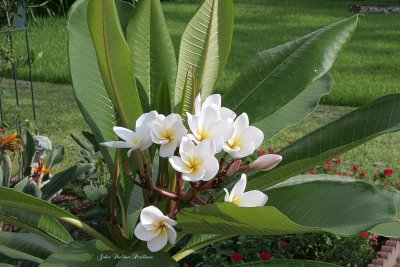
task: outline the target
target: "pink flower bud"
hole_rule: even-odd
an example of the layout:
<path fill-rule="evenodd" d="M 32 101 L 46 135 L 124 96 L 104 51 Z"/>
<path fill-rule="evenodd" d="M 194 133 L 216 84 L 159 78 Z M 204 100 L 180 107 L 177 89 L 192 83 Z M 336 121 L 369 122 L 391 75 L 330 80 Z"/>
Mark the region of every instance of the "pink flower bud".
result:
<path fill-rule="evenodd" d="M 268 154 L 257 158 L 254 162 L 252 162 L 249 166 L 250 169 L 254 169 L 264 171 L 268 171 L 274 168 L 282 159 L 283 158 L 279 155 L 275 154 Z"/>
<path fill-rule="evenodd" d="M 232 175 L 239 169 L 241 164 L 241 160 L 239 159 L 237 160 L 235 160 L 229 167 L 226 174 L 228 175 L 226 176 L 230 176 Z"/>

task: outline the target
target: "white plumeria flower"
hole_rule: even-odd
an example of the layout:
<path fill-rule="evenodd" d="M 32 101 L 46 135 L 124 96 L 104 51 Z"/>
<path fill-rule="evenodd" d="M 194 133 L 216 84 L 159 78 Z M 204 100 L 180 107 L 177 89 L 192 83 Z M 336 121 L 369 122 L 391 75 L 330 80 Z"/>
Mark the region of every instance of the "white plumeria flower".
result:
<path fill-rule="evenodd" d="M 229 139 L 223 147 L 224 151 L 230 154 L 234 158 L 242 158 L 252 154 L 262 143 L 264 138 L 263 132 L 259 129 L 253 126 L 249 126 L 249 121 L 248 117 L 246 113 L 242 113 L 239 117 L 237 117 L 233 125 L 234 129 L 233 135 Z"/>
<path fill-rule="evenodd" d="M 181 157 L 174 156 L 168 159 L 174 169 L 182 174 L 182 179 L 186 181 L 195 182 L 200 180 L 205 181 L 211 180 L 219 171 L 219 165 L 218 161 L 214 156 L 215 147 L 213 142 L 210 140 L 203 141 L 196 145 L 187 137 L 183 137 L 181 143 L 179 151 Z"/>
<path fill-rule="evenodd" d="M 166 117 L 162 115 L 159 115 L 153 125 L 151 133 L 151 138 L 154 143 L 161 145 L 159 152 L 161 157 L 168 157 L 173 156 L 175 150 L 179 145 L 183 136 L 187 134 L 187 130 L 183 124 L 182 119 L 178 114 L 171 114 Z"/>
<path fill-rule="evenodd" d="M 221 95 L 219 94 L 215 94 L 208 96 L 205 100 L 203 104 L 201 104 L 201 95 L 199 94 L 196 98 L 194 103 L 195 113 L 196 114 L 193 115 L 200 116 L 201 110 L 206 107 L 214 105 L 215 106 L 219 109 L 222 121 L 223 120 L 225 120 L 231 123 L 233 123 L 234 119 L 235 119 L 236 115 L 233 111 L 227 108 L 223 107 L 221 107 Z"/>
<path fill-rule="evenodd" d="M 243 173 L 240 179 L 234 186 L 230 194 L 226 188 L 224 188 L 226 195 L 224 200 L 227 202 L 230 202 L 240 207 L 253 207 L 264 206 L 268 199 L 267 195 L 262 192 L 257 190 L 254 190 L 244 193 L 247 182 L 247 177 Z"/>
<path fill-rule="evenodd" d="M 171 219 L 163 214 L 159 209 L 153 206 L 149 206 L 141 210 L 140 219 L 140 223 L 136 227 L 134 231 L 135 236 L 139 239 L 147 242 L 147 247 L 151 252 L 155 252 L 161 250 L 168 242 L 174 245 L 176 241 L 177 234 L 175 229 L 173 228 L 177 223 L 175 220 Z"/>
<path fill-rule="evenodd" d="M 116 127 L 118 126 L 113 127 L 114 132 L 124 141 L 112 141 L 101 143 L 101 145 L 117 148 L 131 148 L 128 152 L 128 157 L 130 156 L 133 150 L 137 149 L 144 150 L 151 146 L 152 142 L 150 132 L 153 124 L 158 115 L 157 111 L 152 111 L 149 113 L 145 113 L 140 116 L 136 122 L 136 129 L 135 131 L 122 127 Z"/>
<path fill-rule="evenodd" d="M 217 153 L 221 151 L 223 145 L 233 133 L 233 125 L 225 120 L 222 120 L 221 115 L 219 108 L 215 105 L 211 105 L 201 109 L 200 115 L 192 115 L 187 112 L 188 120 L 188 124 L 192 134 L 189 135 L 192 140 L 197 143 L 206 140 L 210 140 L 214 142 L 216 150 L 213 152 Z"/>

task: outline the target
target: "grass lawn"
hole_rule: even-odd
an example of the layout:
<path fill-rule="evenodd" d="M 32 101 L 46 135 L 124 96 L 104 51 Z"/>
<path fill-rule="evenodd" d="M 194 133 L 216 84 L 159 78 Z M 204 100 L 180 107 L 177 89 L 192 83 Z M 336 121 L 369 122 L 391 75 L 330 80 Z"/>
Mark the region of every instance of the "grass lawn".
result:
<path fill-rule="evenodd" d="M 294 39 L 333 22 L 352 15 L 347 11 L 350 6 L 358 1 L 312 0 L 235 0 L 235 30 L 232 51 L 225 71 L 222 76 L 218 85 L 218 90 L 222 91 L 228 88 L 245 63 L 257 52 Z M 358 106 L 366 103 L 380 96 L 400 91 L 400 51 L 398 47 L 400 39 L 400 16 L 396 14 L 370 14 L 360 17 L 359 26 L 350 44 L 339 57 L 331 72 L 334 79 L 333 92 L 330 96 L 324 98 L 322 103 L 349 106 Z M 65 27 L 65 18 L 50 18 L 48 19 L 39 19 L 37 24 L 31 26 L 30 34 L 31 46 L 37 53 L 43 51 L 43 58 L 35 63 L 33 67 L 33 76 L 35 80 L 57 83 L 70 83 L 67 54 L 67 33 Z M 199 1 L 176 1 L 167 2 L 163 5 L 173 41 L 177 50 L 179 46 L 180 38 L 185 26 L 197 8 Z M 22 36 L 15 36 L 17 50 L 25 49 Z M 21 70 L 19 74 L 20 79 L 26 77 L 26 71 Z M 361 0 L 360 4 L 369 4 L 374 2 Z M 378 4 L 386 4 L 383 0 Z"/>
<path fill-rule="evenodd" d="M 35 96 L 37 109 L 38 119 L 37 126 L 40 134 L 48 136 L 53 142 L 53 146 L 64 145 L 66 150 L 66 159 L 60 168 L 65 168 L 77 162 L 80 158 L 78 147 L 70 137 L 69 133 L 77 133 L 88 128 L 82 117 L 76 104 L 71 86 L 38 82 L 35 82 L 34 86 L 36 90 Z M 400 132 L 389 135 L 382 136 L 347 153 L 342 156 L 343 166 L 343 171 L 349 171 L 354 164 L 359 165 L 361 171 L 371 175 L 378 169 L 371 165 L 379 160 L 382 165 L 379 169 L 394 168 L 396 177 L 400 175 L 400 151 L 397 146 L 400 142 Z M 290 140 L 295 140 L 307 133 L 339 117 L 353 109 L 349 107 L 340 107 L 321 105 L 314 113 L 298 125 L 285 130 L 280 134 L 264 143 L 263 148 L 270 146 L 276 148 L 283 146 Z M 20 110 L 21 118 L 29 118 L 30 114 L 30 96 L 29 83 L 21 81 L 18 84 L 21 97 Z M 14 100 L 13 81 L 9 80 L 5 80 L 0 84 L 0 88 L 5 94 L 6 110 L 7 114 L 11 114 L 16 114 L 15 104 L 12 100 Z M 12 117 L 9 115 L 6 119 L 12 122 Z"/>

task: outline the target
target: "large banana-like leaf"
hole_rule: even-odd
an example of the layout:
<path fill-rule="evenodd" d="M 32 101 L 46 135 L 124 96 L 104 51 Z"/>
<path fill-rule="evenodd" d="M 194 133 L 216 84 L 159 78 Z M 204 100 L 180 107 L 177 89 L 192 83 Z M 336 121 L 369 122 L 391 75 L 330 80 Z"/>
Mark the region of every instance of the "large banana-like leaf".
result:
<path fill-rule="evenodd" d="M 24 193 L 16 191 L 15 190 L 3 187 L 0 187 L 0 207 L 14 209 L 22 213 L 23 211 L 50 216 L 63 221 L 72 225 L 84 231 L 90 235 L 101 240 L 103 242 L 108 246 L 114 249 L 118 250 L 118 248 L 109 240 L 101 234 L 89 226 L 78 218 L 72 214 L 63 209 L 49 203 L 45 201 Z"/>
<path fill-rule="evenodd" d="M 15 260 L 23 260 L 30 261 L 34 263 L 40 263 L 44 260 L 42 259 L 23 252 L 16 250 L 12 248 L 7 247 L 0 244 L 0 257 L 2 258 L 4 257 L 8 259 Z"/>
<path fill-rule="evenodd" d="M 248 263 L 231 265 L 231 266 L 240 267 L 339 267 L 339 265 L 337 265 L 329 263 L 316 261 L 302 260 L 270 260 L 266 261 L 252 262 Z"/>
<path fill-rule="evenodd" d="M 233 0 L 205 0 L 187 26 L 183 34 L 181 42 L 175 92 L 175 106 L 179 103 L 181 99 L 187 73 L 188 73 L 190 66 L 194 67 L 198 76 L 198 84 L 202 94 L 203 99 L 215 90 L 215 85 L 219 76 L 223 69 L 228 57 L 231 45 L 233 30 Z"/>
<path fill-rule="evenodd" d="M 71 242 L 65 245 L 56 252 L 49 256 L 39 267 L 68 267 L 66 266 L 83 267 L 95 266 L 102 267 L 115 266 L 119 261 L 118 257 L 115 257 L 116 251 L 112 250 L 101 242 L 97 240 L 92 241 Z"/>
<path fill-rule="evenodd" d="M 371 184 L 357 179 L 345 177 L 322 175 L 303 175 L 292 178 L 269 189 L 265 193 L 270 197 L 267 204 L 276 208 L 293 221 L 302 226 L 323 228 L 333 233 L 341 235 L 352 235 L 364 232 L 369 230 L 376 225 L 382 223 L 389 222 L 399 219 L 400 203 L 400 195 L 398 191 L 388 187 Z"/>
<path fill-rule="evenodd" d="M 300 176 L 278 185 L 267 191 L 269 196 L 268 207 L 243 208 L 227 203 L 219 203 L 196 208 L 188 208 L 181 210 L 178 214 L 178 226 L 185 233 L 218 234 L 229 235 L 233 233 L 239 233 L 245 235 L 255 235 L 259 234 L 272 235 L 325 231 L 340 235 L 355 235 L 367 231 L 377 224 L 397 220 L 400 209 L 400 192 L 383 186 L 378 186 L 350 178 L 341 178 L 324 175 L 326 176 Z"/>
<path fill-rule="evenodd" d="M 106 0 L 89 0 L 87 12 L 87 18 L 90 34 L 92 38 L 102 79 L 109 97 L 118 113 L 121 123 L 125 127 L 134 128 L 136 119 L 143 113 L 143 111 L 139 95 L 133 75 L 133 70 L 131 58 L 131 53 L 124 37 L 120 24 L 114 1 Z"/>
<path fill-rule="evenodd" d="M 77 267 L 83 267 L 94 266 L 103 267 L 116 266 L 120 267 L 129 266 L 141 267 L 152 266 L 175 267 L 178 266 L 176 262 L 174 262 L 168 254 L 162 252 L 152 253 L 148 251 L 138 251 L 131 255 L 127 255 L 119 254 L 107 247 L 101 241 L 96 240 L 90 241 L 72 242 L 66 245 L 46 259 L 39 267 L 68 267 L 72 266 Z"/>
<path fill-rule="evenodd" d="M 297 175 L 316 164 L 332 158 L 358 146 L 382 134 L 398 131 L 400 128 L 400 94 L 392 94 L 380 98 L 358 109 L 353 111 L 339 119 L 316 130 L 300 139 L 281 151 L 278 152 L 283 158 L 282 162 L 273 170 L 267 173 L 261 172 L 249 177 L 247 185 L 248 190 L 253 189 L 264 190 L 273 185 L 293 176 Z"/>
<path fill-rule="evenodd" d="M 89 0 L 77 0 L 70 9 L 67 22 L 67 26 L 69 34 L 69 43 L 68 47 L 70 70 L 75 97 L 81 112 L 84 118 L 90 127 L 98 143 L 106 141 L 111 141 L 117 138 L 112 129 L 115 124 L 114 108 L 106 91 L 98 65 L 96 56 L 96 52 L 91 38 L 87 23 L 87 8 Z M 115 150 L 102 146 L 100 148 L 109 168 L 112 169 Z"/>
<path fill-rule="evenodd" d="M 273 207 L 264 207 L 244 208 L 238 207 L 230 203 L 217 203 L 196 208 L 187 208 L 183 209 L 178 213 L 177 222 L 177 227 L 182 229 L 183 233 L 202 234 L 215 234 L 232 235 L 232 233 L 239 233 L 243 235 L 276 235 L 302 233 L 318 232 L 320 230 L 316 228 L 305 227 L 297 224 L 292 221 Z"/>
<path fill-rule="evenodd" d="M 331 88 L 331 79 L 328 74 L 324 76 L 311 84 L 307 88 L 285 105 L 267 117 L 252 124 L 262 130 L 264 134 L 264 140 L 267 140 L 285 128 L 296 124 L 313 112 L 318 104 L 321 96 L 328 94 Z"/>
<path fill-rule="evenodd" d="M 93 164 L 83 164 L 79 165 L 76 165 L 56 174 L 51 178 L 49 182 L 44 185 L 41 189 L 42 193 L 42 199 L 48 200 L 49 199 L 53 196 L 66 185 L 75 179 L 76 179 L 92 168 L 93 168 Z"/>
<path fill-rule="evenodd" d="M 0 221 L 2 221 L 21 228 L 28 231 L 35 233 L 55 244 L 59 245 L 73 241 L 73 239 L 67 230 L 58 220 L 46 215 L 39 214 L 28 210 L 23 210 L 15 208 L 9 208 L 4 206 L 6 205 L 0 205 Z"/>
<path fill-rule="evenodd" d="M 173 89 L 175 85 L 176 69 L 176 62 L 175 51 L 168 30 L 161 5 L 159 0 L 149 0 L 145 1 L 139 1 L 135 7 L 133 15 L 130 20 L 127 30 L 127 42 L 133 56 L 133 61 L 134 73 L 136 77 L 140 82 L 144 89 L 150 102 L 150 107 L 152 110 L 156 109 L 155 99 L 158 91 L 164 80 L 167 84 L 167 88 L 169 88 L 170 100 L 174 100 L 174 93 Z M 172 102 L 166 104 L 172 105 Z"/>
<path fill-rule="evenodd" d="M 388 237 L 400 237 L 400 224 L 399 220 L 395 220 L 397 221 L 382 223 L 380 224 L 371 229 L 370 232 L 374 233 L 377 235 Z"/>
<path fill-rule="evenodd" d="M 205 234 L 194 234 L 190 239 L 182 248 L 179 252 L 176 253 L 173 257 L 174 260 L 178 261 L 198 250 L 202 248 L 212 244 L 223 240 L 235 236 L 233 235 L 227 235 Z"/>
<path fill-rule="evenodd" d="M 24 233 L 4 232 L 0 232 L 0 245 L 18 251 L 22 252 L 41 259 L 45 259 L 51 254 L 57 251 L 59 247 L 51 243 L 37 235 L 30 233 Z"/>
<path fill-rule="evenodd" d="M 251 123 L 259 121 L 278 111 L 298 96 L 312 83 L 324 75 L 331 67 L 338 53 L 346 42 L 349 40 L 357 24 L 357 15 L 347 19 L 334 23 L 296 40 L 258 53 L 256 55 L 238 77 L 231 88 L 225 94 L 222 101 L 224 105 L 232 109 L 238 114 L 243 112 L 247 112 Z"/>

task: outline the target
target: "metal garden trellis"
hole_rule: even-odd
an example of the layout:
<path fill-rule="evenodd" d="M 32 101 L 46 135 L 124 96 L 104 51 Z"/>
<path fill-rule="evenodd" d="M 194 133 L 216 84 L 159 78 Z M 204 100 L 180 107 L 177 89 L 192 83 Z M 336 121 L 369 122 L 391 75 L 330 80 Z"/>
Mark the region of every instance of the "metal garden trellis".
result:
<path fill-rule="evenodd" d="M 27 24 L 26 7 L 24 0 L 2 0 L 2 17 L 5 21 L 0 24 L 2 27 L 1 32 L 5 34 L 5 43 L 4 47 L 5 51 L 10 51 L 10 56 L 11 60 L 9 61 L 12 78 L 14 82 L 15 99 L 16 107 L 19 108 L 20 104 L 20 96 L 17 81 L 17 65 L 14 59 L 18 56 L 14 54 L 13 33 L 17 31 L 24 31 L 24 36 L 26 48 L 26 64 L 28 67 L 28 81 L 30 85 L 30 95 L 32 115 L 30 119 L 36 122 L 36 115 L 32 77 L 32 70 L 31 65 L 32 61 L 29 43 L 28 28 Z M 1 92 L 0 94 L 0 112 L 1 126 L 4 125 L 6 118 L 4 110 L 4 100 Z M 21 127 L 26 126 L 26 122 L 22 122 L 18 113 L 17 115 L 16 124 L 10 127 L 13 128 L 17 128 L 20 133 L 21 131 Z"/>

